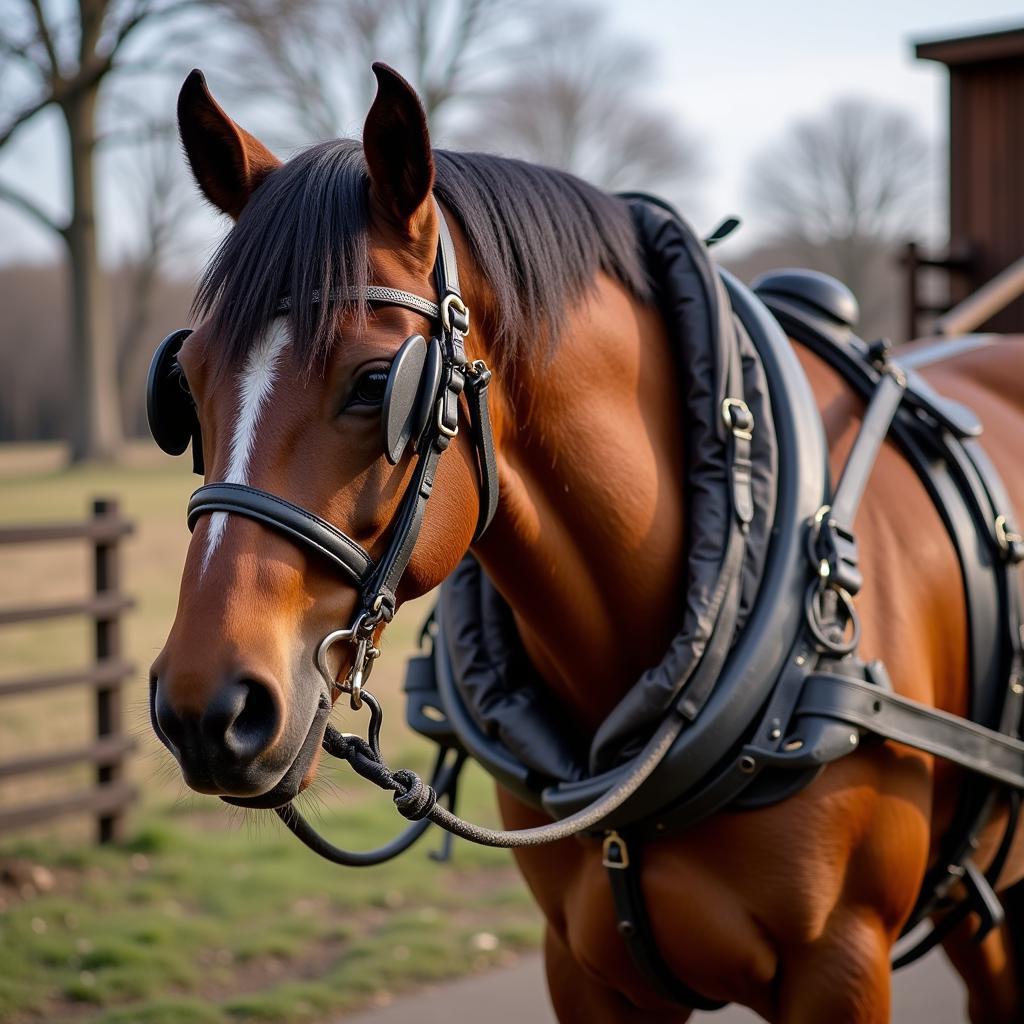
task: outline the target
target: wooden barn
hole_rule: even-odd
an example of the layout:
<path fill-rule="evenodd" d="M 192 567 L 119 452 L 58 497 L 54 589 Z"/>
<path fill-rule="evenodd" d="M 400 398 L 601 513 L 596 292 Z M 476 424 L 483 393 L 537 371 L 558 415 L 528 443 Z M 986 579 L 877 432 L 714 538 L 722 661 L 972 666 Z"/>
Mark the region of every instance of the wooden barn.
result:
<path fill-rule="evenodd" d="M 988 33 L 916 42 L 915 53 L 919 59 L 937 61 L 949 68 L 949 253 L 941 260 L 921 260 L 913 246 L 909 250 L 908 336 L 917 335 L 918 313 L 929 309 L 919 298 L 917 270 L 922 266 L 938 266 L 949 272 L 949 304 L 961 302 L 1017 263 L 1018 271 L 1003 275 L 1000 297 L 1003 303 L 1014 293 L 1014 283 L 1020 279 L 1017 297 L 976 325 L 980 329 L 1024 334 L 1024 263 L 1020 262 L 1024 256 L 1024 26 Z M 991 302 L 989 310 L 1000 304 Z"/>

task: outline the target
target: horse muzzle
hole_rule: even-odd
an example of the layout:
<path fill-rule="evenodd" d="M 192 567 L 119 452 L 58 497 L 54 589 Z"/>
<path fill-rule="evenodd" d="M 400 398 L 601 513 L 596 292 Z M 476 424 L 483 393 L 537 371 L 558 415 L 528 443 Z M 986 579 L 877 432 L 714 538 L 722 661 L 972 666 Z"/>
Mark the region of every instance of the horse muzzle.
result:
<path fill-rule="evenodd" d="M 328 694 L 319 691 L 316 699 L 294 703 L 311 708 L 303 717 L 286 713 L 278 687 L 251 674 L 239 674 L 222 683 L 199 712 L 184 711 L 170 698 L 175 688 L 166 674 L 153 673 L 150 690 L 150 710 L 154 732 L 177 759 L 186 785 L 200 793 L 218 795 L 245 806 L 273 807 L 287 802 L 298 792 L 316 759 L 330 710 Z"/>

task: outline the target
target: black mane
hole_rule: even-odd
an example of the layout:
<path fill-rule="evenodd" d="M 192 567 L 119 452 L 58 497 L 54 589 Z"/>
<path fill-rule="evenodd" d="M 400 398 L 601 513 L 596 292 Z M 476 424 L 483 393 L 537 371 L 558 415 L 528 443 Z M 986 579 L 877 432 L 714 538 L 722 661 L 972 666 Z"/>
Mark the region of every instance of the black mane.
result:
<path fill-rule="evenodd" d="M 627 204 L 566 173 L 492 155 L 435 151 L 435 195 L 459 219 L 479 268 L 491 286 L 500 314 L 492 329 L 497 360 L 504 365 L 560 334 L 567 304 L 583 296 L 600 270 L 610 274 L 642 299 L 649 296 L 649 288 Z M 332 311 L 314 301 L 314 294 L 367 285 L 368 175 L 360 143 L 343 139 L 312 146 L 275 171 L 254 194 L 236 225 L 215 253 L 203 275 L 194 304 L 193 315 L 212 316 L 212 328 L 235 361 L 265 332 L 281 296 L 291 295 L 296 344 L 311 368 L 327 357 L 332 341 Z"/>

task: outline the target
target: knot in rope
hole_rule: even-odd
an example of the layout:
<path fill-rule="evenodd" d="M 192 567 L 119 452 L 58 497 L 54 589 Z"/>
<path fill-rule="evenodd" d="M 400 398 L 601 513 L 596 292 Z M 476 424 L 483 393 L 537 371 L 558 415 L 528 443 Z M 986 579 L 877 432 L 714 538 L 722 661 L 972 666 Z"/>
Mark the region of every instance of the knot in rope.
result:
<path fill-rule="evenodd" d="M 430 814 L 437 800 L 437 795 L 434 789 L 425 783 L 413 770 L 401 769 L 393 773 L 392 777 L 395 785 L 394 802 L 400 813 L 407 819 L 413 821 L 421 820 Z"/>
<path fill-rule="evenodd" d="M 347 761 L 360 776 L 383 789 L 395 789 L 391 773 L 368 742 L 357 736 L 338 734 L 332 740 L 329 752 Z"/>

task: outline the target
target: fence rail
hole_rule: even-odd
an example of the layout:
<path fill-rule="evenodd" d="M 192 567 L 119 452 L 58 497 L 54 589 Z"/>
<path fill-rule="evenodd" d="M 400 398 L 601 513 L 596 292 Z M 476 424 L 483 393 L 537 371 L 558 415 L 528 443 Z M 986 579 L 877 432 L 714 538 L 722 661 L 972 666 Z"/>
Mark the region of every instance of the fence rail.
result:
<path fill-rule="evenodd" d="M 105 843 L 122 838 L 126 809 L 137 797 L 136 789 L 124 780 L 125 760 L 136 744 L 123 731 L 121 685 L 135 670 L 122 657 L 121 618 L 134 602 L 121 591 L 121 541 L 133 531 L 133 524 L 121 517 L 116 500 L 101 499 L 94 501 L 92 518 L 79 522 L 0 527 L 0 546 L 46 544 L 73 540 L 90 542 L 93 550 L 93 594 L 82 599 L 51 604 L 0 608 L 0 626 L 50 621 L 59 618 L 85 616 L 93 621 L 93 662 L 78 668 L 17 678 L 0 679 L 0 699 L 76 686 L 90 687 L 94 690 L 95 739 L 81 746 L 25 756 L 0 762 L 0 779 L 45 772 L 83 763 L 95 766 L 95 786 L 11 808 L 0 809 L 0 833 L 74 814 L 89 813 L 96 817 L 98 842 Z"/>
<path fill-rule="evenodd" d="M 969 333 L 998 313 L 1024 293 L 1024 256 L 1013 263 L 982 287 L 937 319 L 935 325 L 935 333 L 945 336 L 954 336 Z"/>

